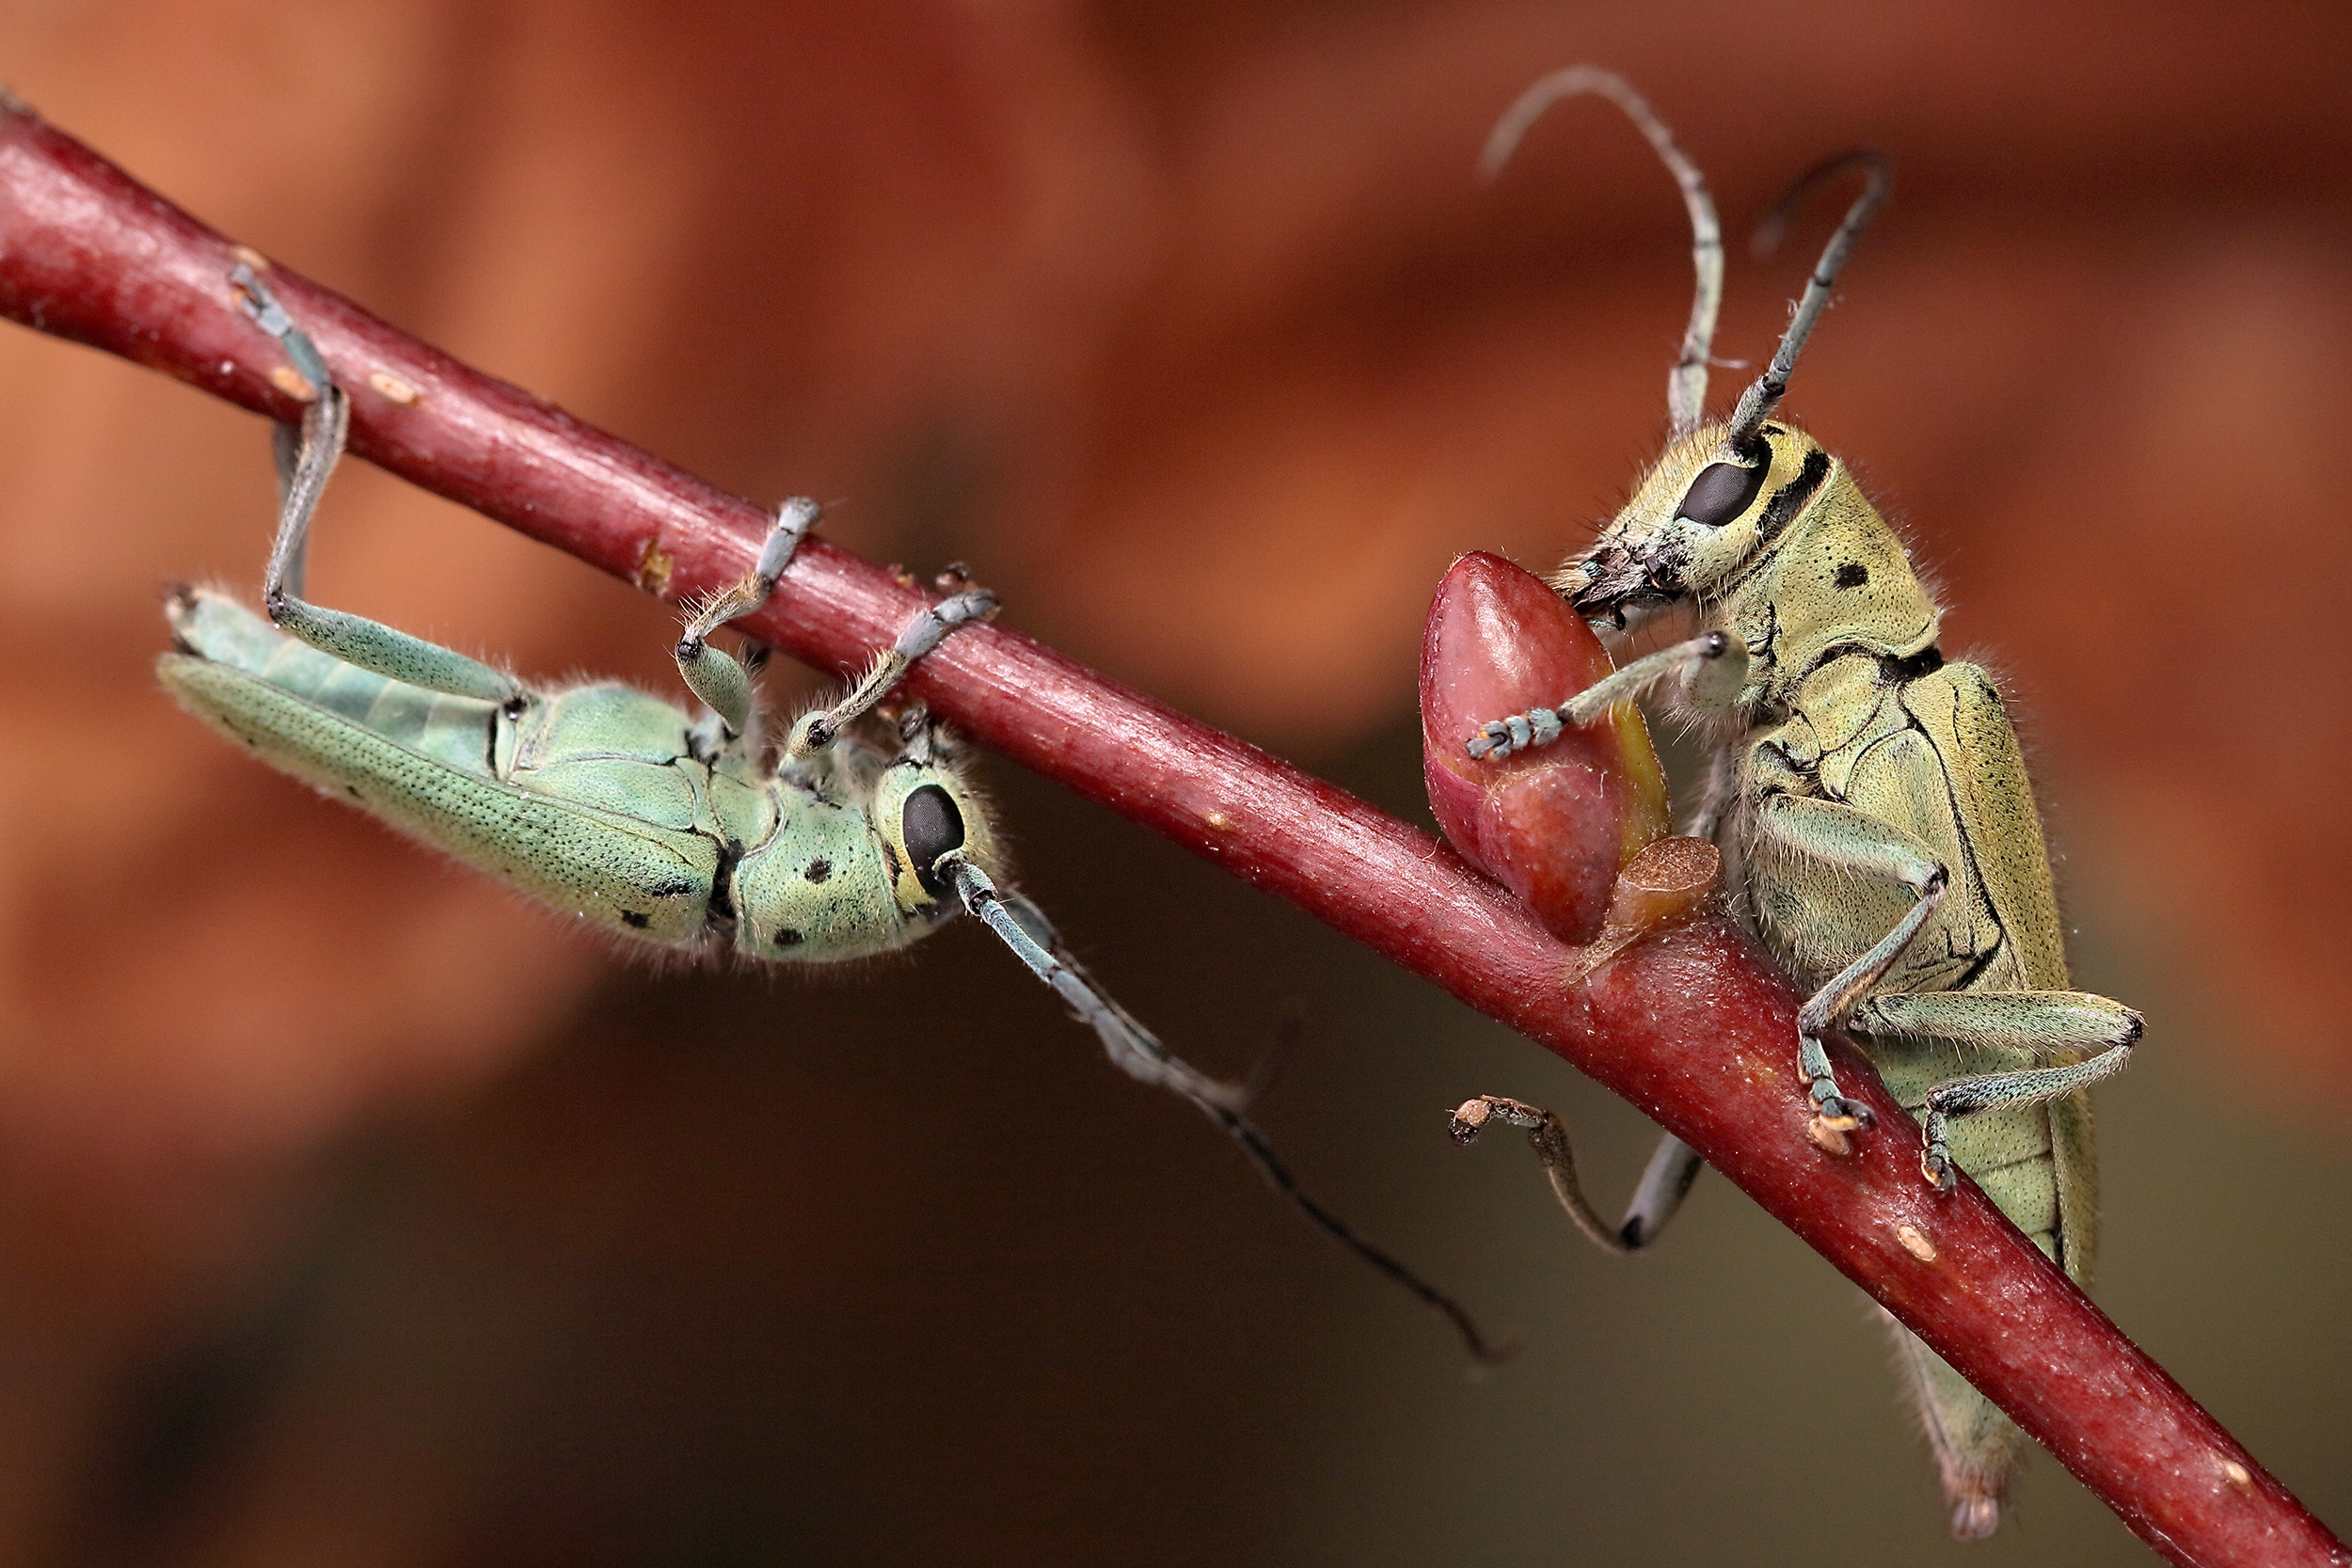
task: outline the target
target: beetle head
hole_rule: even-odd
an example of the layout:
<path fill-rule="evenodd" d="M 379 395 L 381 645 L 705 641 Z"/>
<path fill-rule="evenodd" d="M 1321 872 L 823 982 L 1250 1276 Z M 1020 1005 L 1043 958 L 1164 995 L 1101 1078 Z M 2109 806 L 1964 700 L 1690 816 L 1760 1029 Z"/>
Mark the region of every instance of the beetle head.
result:
<path fill-rule="evenodd" d="M 902 913 L 910 918 L 940 919 L 956 908 L 955 893 L 942 862 L 960 857 L 991 873 L 999 870 L 988 808 L 962 770 L 943 735 L 918 711 L 909 716 L 906 747 L 877 779 L 872 800 L 872 821 L 890 852 L 897 872 L 892 892 Z"/>
<path fill-rule="evenodd" d="M 1810 437 L 1780 421 L 1768 420 L 1740 448 L 1729 443 L 1726 424 L 1709 425 L 1676 441 L 1644 479 L 1634 495 L 1584 554 L 1565 564 L 1550 581 L 1586 619 L 1625 626 L 1627 612 L 1697 598 L 1721 598 L 1776 542 L 1828 473 L 1829 458 Z"/>
<path fill-rule="evenodd" d="M 1820 255 L 1771 361 L 1723 424 L 1701 425 L 1723 277 L 1720 226 L 1705 181 L 1646 103 L 1615 74 L 1581 66 L 1546 76 L 1528 90 L 1497 125 L 1482 166 L 1492 177 L 1530 126 L 1554 102 L 1587 92 L 1609 98 L 1635 122 L 1681 187 L 1692 226 L 1696 289 L 1682 348 L 1669 381 L 1668 406 L 1673 443 L 1629 504 L 1583 557 L 1566 563 L 1552 583 L 1582 614 L 1625 627 L 1628 610 L 1723 594 L 1765 552 L 1829 472 L 1829 459 L 1810 439 L 1771 418 L 1786 389 L 1801 351 L 1828 303 L 1847 253 L 1886 197 L 1892 175 L 1884 154 L 1861 148 L 1826 160 L 1803 175 L 1766 216 L 1756 236 L 1760 253 L 1775 246 L 1795 209 L 1807 196 L 1835 177 L 1859 172 L 1866 182 Z"/>

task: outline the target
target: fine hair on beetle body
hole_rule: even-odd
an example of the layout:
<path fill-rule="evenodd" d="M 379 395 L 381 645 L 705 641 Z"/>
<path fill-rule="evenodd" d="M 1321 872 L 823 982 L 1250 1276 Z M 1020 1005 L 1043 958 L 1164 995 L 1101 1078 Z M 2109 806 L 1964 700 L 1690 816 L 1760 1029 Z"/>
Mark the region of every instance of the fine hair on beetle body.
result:
<path fill-rule="evenodd" d="M 1827 307 L 1849 250 L 1885 199 L 1891 174 L 1884 155 L 1866 148 L 1829 158 L 1801 176 L 1758 230 L 1769 243 L 1807 196 L 1836 181 L 1863 184 L 1819 258 L 1771 360 L 1725 415 L 1709 420 L 1704 404 L 1723 275 L 1721 236 L 1707 183 L 1645 102 L 1613 73 L 1581 66 L 1538 81 L 1498 123 L 1483 166 L 1499 172 L 1526 129 L 1555 101 L 1587 93 L 1610 99 L 1635 122 L 1677 179 L 1691 215 L 1697 287 L 1681 351 L 1668 379 L 1669 441 L 1623 508 L 1549 580 L 1574 610 L 1605 634 L 1672 626 L 1677 638 L 1557 705 L 1486 722 L 1466 742 L 1473 758 L 1535 747 L 1627 702 L 1646 699 L 1703 735 L 1711 754 L 1690 832 L 1718 847 L 1735 909 L 1805 993 L 1793 1054 L 1812 1112 L 1804 1134 L 1826 1160 L 1851 1154 L 1854 1138 L 1889 1135 L 1839 1085 L 1823 1039 L 1843 1033 L 1860 1047 L 1923 1133 L 1922 1179 L 1946 1193 L 1964 1170 L 2025 1234 L 2078 1284 L 2089 1284 L 2097 1239 L 2095 1157 L 2087 1089 L 2126 1065 L 2142 1027 L 2137 1012 L 2071 987 L 2045 839 L 2021 748 L 1998 685 L 1980 664 L 1945 657 L 1938 593 L 1840 457 L 1777 412 L 1804 343 Z M 2025 1433 L 1915 1338 L 1897 1327 L 1895 1346 L 1941 1470 L 1953 1534 L 1973 1539 L 1993 1532 Z M 1629 1253 L 1653 1242 L 1696 1178 L 1699 1157 L 1671 1135 L 1661 1144 L 1622 1223 L 1609 1227 L 1581 1195 L 1565 1130 L 1549 1111 L 1498 1096 L 1479 1096 L 1455 1114 L 1455 1134 L 1467 1143 L 1494 1119 L 1526 1129 L 1570 1218 L 1604 1248 Z"/>
<path fill-rule="evenodd" d="M 711 634 L 770 599 L 822 510 L 804 497 L 782 504 L 748 574 L 689 605 L 672 657 L 700 712 L 612 678 L 534 687 L 504 669 L 304 597 L 310 522 L 345 444 L 351 400 L 250 262 L 229 278 L 235 305 L 276 342 L 314 394 L 298 426 L 274 430 L 281 504 L 259 614 L 219 590 L 178 588 L 166 604 L 175 649 L 158 661 L 158 675 L 189 712 L 274 767 L 588 928 L 668 962 L 732 958 L 806 970 L 898 953 L 961 911 L 981 924 L 1087 1024 L 1120 1070 L 1190 1101 L 1239 1148 L 1274 1189 L 1318 1228 L 1449 1321 L 1476 1362 L 1503 1355 L 1455 1300 L 1357 1232 L 1302 1188 L 1245 1114 L 1247 1092 L 1193 1069 L 1090 979 L 1041 911 L 1011 887 L 992 812 L 953 736 L 918 704 L 891 705 L 902 676 L 953 633 L 993 616 L 996 599 L 954 566 L 940 580 L 947 595 L 919 607 L 839 698 L 773 729 L 764 722 L 754 684 L 767 653 L 755 643 L 740 658 L 711 644 Z"/>

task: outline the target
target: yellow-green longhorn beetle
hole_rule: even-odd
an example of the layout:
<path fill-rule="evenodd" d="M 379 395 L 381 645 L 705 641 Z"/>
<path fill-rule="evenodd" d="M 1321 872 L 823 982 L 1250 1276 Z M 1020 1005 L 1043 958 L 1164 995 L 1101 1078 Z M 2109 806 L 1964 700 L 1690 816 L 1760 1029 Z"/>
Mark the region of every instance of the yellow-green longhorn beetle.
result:
<path fill-rule="evenodd" d="M 1244 1095 L 1192 1069 L 1089 980 L 1033 904 L 1006 889 L 990 819 L 946 736 L 917 708 L 901 717 L 893 752 L 856 733 L 903 674 L 957 627 L 993 613 L 993 595 L 971 589 L 920 610 L 841 702 L 801 717 L 767 763 L 750 673 L 708 637 L 768 600 L 820 510 L 803 498 L 784 503 L 750 574 L 694 610 L 674 650 L 682 678 L 709 711 L 702 717 L 615 680 L 538 690 L 498 668 L 366 619 L 303 599 L 310 523 L 344 445 L 351 406 L 316 349 L 247 265 L 231 275 L 243 308 L 317 391 L 298 429 L 276 429 L 281 514 L 264 580 L 265 621 L 232 597 L 205 589 L 176 589 L 167 607 L 176 650 L 158 660 L 159 677 L 189 711 L 270 765 L 601 931 L 677 952 L 805 963 L 845 960 L 904 947 L 961 908 L 982 922 L 1093 1029 L 1115 1064 L 1135 1077 L 1185 1097 L 1215 1121 L 1311 1222 L 1449 1319 L 1479 1360 L 1495 1354 L 1464 1309 L 1305 1194 L 1241 1110 Z"/>
<path fill-rule="evenodd" d="M 1485 166 L 1499 170 L 1529 125 L 1557 99 L 1589 91 L 1611 98 L 1635 120 L 1678 180 L 1692 219 L 1698 287 L 1681 356 L 1668 381 L 1672 444 L 1593 545 L 1550 579 L 1575 609 L 1602 630 L 1680 611 L 1698 635 L 1637 660 L 1559 705 L 1488 722 L 1468 746 L 1472 755 L 1501 755 L 1596 720 L 1613 704 L 1654 693 L 1716 738 L 1707 794 L 1690 831 L 1717 844 L 1748 920 L 1810 997 L 1800 1011 L 1799 1060 L 1815 1108 L 1810 1135 L 1830 1149 L 1870 1123 L 1867 1110 L 1841 1095 L 1820 1037 L 1840 1027 L 1863 1044 L 1891 1091 L 1923 1123 L 1925 1179 L 1949 1191 L 1957 1164 L 2079 1285 L 2090 1276 L 2097 1227 L 2094 1149 L 2087 1087 L 2123 1067 L 2142 1028 L 2138 1014 L 2112 1000 L 2071 990 L 2043 834 L 2017 739 L 1994 683 L 1977 665 L 1946 661 L 1938 647 L 1939 611 L 1896 536 L 1836 457 L 1772 413 L 1851 244 L 1885 197 L 1888 170 L 1875 151 L 1851 152 L 1810 171 L 1766 221 L 1769 231 L 1823 178 L 1859 168 L 1867 182 L 1824 250 L 1769 366 L 1723 422 L 1705 422 L 1703 405 L 1722 277 L 1721 236 L 1706 183 L 1647 105 L 1613 73 L 1579 67 L 1539 81 L 1496 126 Z M 1906 1330 L 1895 1329 L 1900 1355 L 1941 1467 L 1955 1536 L 1989 1535 L 2026 1437 L 2010 1420 Z M 1631 1251 L 1655 1237 L 1696 1176 L 1697 1156 L 1670 1136 L 1654 1158 L 1624 1223 L 1612 1234 L 1582 1202 L 1557 1118 L 1522 1102 L 1484 1096 L 1462 1108 L 1456 1131 L 1466 1136 L 1489 1117 L 1530 1128 L 1580 1226 L 1613 1250 Z"/>

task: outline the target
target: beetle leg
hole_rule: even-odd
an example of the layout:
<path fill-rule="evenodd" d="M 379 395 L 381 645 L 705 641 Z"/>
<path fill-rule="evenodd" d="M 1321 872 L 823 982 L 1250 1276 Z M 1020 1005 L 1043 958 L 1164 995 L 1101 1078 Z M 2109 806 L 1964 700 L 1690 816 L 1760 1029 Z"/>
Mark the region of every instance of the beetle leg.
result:
<path fill-rule="evenodd" d="M 1866 1032 L 1924 1037 L 1970 1046 L 2045 1054 L 2096 1051 L 2089 1059 L 1962 1077 L 1933 1085 L 1926 1099 L 1924 1175 L 1943 1191 L 1955 1185 L 1947 1141 L 1947 1122 L 1985 1110 L 2040 1103 L 2089 1086 L 2125 1067 L 2144 1026 L 2139 1013 L 2100 995 L 2066 991 L 1960 991 L 1885 994 L 1865 998 L 1854 1009 L 1853 1025 Z"/>
<path fill-rule="evenodd" d="M 1743 642 L 1731 632 L 1716 629 L 1631 662 L 1553 708 L 1538 708 L 1484 724 L 1466 745 L 1471 758 L 1502 757 L 1552 740 L 1566 728 L 1588 724 L 1615 704 L 1635 700 L 1672 680 L 1678 679 L 1692 703 L 1710 709 L 1728 708 L 1745 681 L 1749 655 Z"/>
<path fill-rule="evenodd" d="M 273 624 L 311 646 L 359 668 L 427 689 L 493 703 L 508 703 L 530 695 L 524 686 L 501 670 L 363 617 L 313 605 L 304 600 L 310 527 L 325 487 L 344 449 L 350 412 L 349 397 L 333 381 L 318 350 L 248 265 L 241 263 L 230 275 L 242 307 L 262 329 L 278 340 L 293 365 L 316 391 L 296 432 L 279 425 L 272 437 L 280 483 L 280 519 L 264 578 L 263 606 Z"/>
<path fill-rule="evenodd" d="M 880 653 L 866 673 L 841 700 L 829 708 L 806 714 L 796 722 L 787 743 L 787 755 L 803 759 L 829 747 L 845 728 L 882 701 L 917 660 L 929 654 L 957 626 L 992 618 L 998 605 L 995 595 L 989 590 L 977 588 L 960 592 L 916 612 L 902 629 L 894 646 Z"/>
<path fill-rule="evenodd" d="M 1582 1192 L 1566 1128 L 1554 1112 L 1502 1096 L 1479 1096 L 1464 1103 L 1453 1116 L 1451 1132 L 1465 1148 L 1474 1142 L 1490 1120 L 1524 1129 L 1560 1204 L 1580 1231 L 1598 1247 L 1614 1254 L 1630 1255 L 1653 1242 L 1682 1203 L 1704 1163 L 1694 1150 L 1669 1133 L 1656 1148 L 1623 1220 L 1613 1229 L 1604 1224 Z"/>
<path fill-rule="evenodd" d="M 1885 975 L 1942 906 L 1949 874 L 1925 843 L 1900 829 L 1838 802 L 1775 793 L 1767 796 L 1755 816 L 1760 838 L 1775 848 L 1855 875 L 1883 877 L 1910 886 L 1918 900 L 1883 939 L 1829 979 L 1799 1010 L 1800 1063 L 1818 1110 L 1810 1134 L 1825 1150 L 1842 1151 L 1842 1134 L 1873 1121 L 1866 1107 L 1840 1095 L 1820 1037 L 1846 1015 Z"/>
<path fill-rule="evenodd" d="M 707 646 L 707 638 L 721 626 L 755 610 L 766 602 L 803 540 L 819 519 L 822 508 L 807 498 L 790 498 L 779 507 L 754 568 L 738 581 L 712 594 L 691 614 L 673 651 L 682 679 L 702 702 L 718 714 L 730 742 L 749 731 L 753 705 L 750 673 L 733 656 Z"/>

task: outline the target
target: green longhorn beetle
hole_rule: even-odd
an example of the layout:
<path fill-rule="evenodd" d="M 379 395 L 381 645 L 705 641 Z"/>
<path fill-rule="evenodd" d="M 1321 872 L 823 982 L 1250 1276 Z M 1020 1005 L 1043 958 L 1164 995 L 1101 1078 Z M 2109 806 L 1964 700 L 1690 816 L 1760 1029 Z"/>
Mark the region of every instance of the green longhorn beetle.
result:
<path fill-rule="evenodd" d="M 1559 705 L 1486 723 L 1468 745 L 1471 755 L 1502 755 L 1597 719 L 1613 704 L 1654 693 L 1717 739 L 1705 798 L 1690 831 L 1717 844 L 1747 919 L 1809 996 L 1799 1014 L 1798 1057 L 1815 1109 L 1808 1135 L 1833 1151 L 1871 1117 L 1840 1092 L 1820 1037 L 1840 1027 L 1862 1043 L 1895 1097 L 1923 1124 L 1925 1179 L 1949 1191 L 1957 1164 L 2078 1285 L 2090 1283 L 2097 1234 L 2095 1157 L 2087 1087 L 2124 1067 L 2143 1024 L 2135 1010 L 2071 988 L 2043 834 L 2015 733 L 1988 674 L 1938 651 L 1939 612 L 1896 534 L 1829 451 L 1772 413 L 1851 244 L 1883 200 L 1890 178 L 1883 155 L 1865 150 L 1832 159 L 1803 177 L 1758 230 L 1769 245 L 1795 203 L 1827 177 L 1858 169 L 1867 181 L 1822 254 L 1770 364 L 1723 422 L 1705 422 L 1703 409 L 1723 270 L 1720 232 L 1708 185 L 1656 116 L 1621 78 L 1587 66 L 1537 82 L 1498 123 L 1483 163 L 1491 177 L 1550 103 L 1579 92 L 1605 95 L 1631 117 L 1680 183 L 1693 226 L 1697 293 L 1668 392 L 1672 443 L 1613 520 L 1550 580 L 1576 610 L 1606 631 L 1678 610 L 1698 634 L 1632 663 Z M 1899 1355 L 1939 1462 L 1955 1536 L 1990 1535 L 2026 1437 L 2014 1424 L 1908 1331 L 1895 1327 Z M 1670 1135 L 1656 1153 L 1621 1227 L 1610 1232 L 1579 1193 L 1565 1132 L 1548 1111 L 1484 1096 L 1456 1115 L 1466 1143 L 1488 1118 L 1528 1128 L 1572 1217 L 1605 1248 L 1631 1252 L 1654 1239 L 1695 1179 L 1698 1156 Z"/>
<path fill-rule="evenodd" d="M 176 650 L 158 660 L 159 677 L 191 713 L 271 765 L 576 919 L 622 939 L 698 956 L 833 962 L 905 947 L 961 908 L 985 924 L 1093 1030 L 1117 1067 L 1190 1101 L 1232 1137 L 1273 1185 L 1312 1223 L 1450 1320 L 1478 1361 L 1499 1356 L 1464 1309 L 1306 1194 L 1242 1112 L 1244 1093 L 1192 1069 L 1090 980 L 1032 903 L 996 884 L 1002 869 L 988 816 L 947 734 L 916 708 L 901 716 L 895 752 L 871 746 L 855 732 L 908 670 L 957 627 L 993 614 L 993 595 L 972 588 L 918 611 L 842 701 L 796 721 L 767 766 L 750 671 L 707 638 L 768 600 L 820 510 L 804 498 L 784 503 L 750 574 L 693 610 L 674 652 L 682 677 L 709 711 L 697 721 L 675 705 L 613 680 L 540 690 L 496 668 L 374 622 L 303 599 L 309 526 L 347 436 L 350 404 L 315 347 L 246 264 L 230 276 L 242 307 L 317 391 L 298 428 L 274 432 L 282 505 L 263 587 L 267 621 L 219 592 L 180 587 L 167 604 Z"/>

